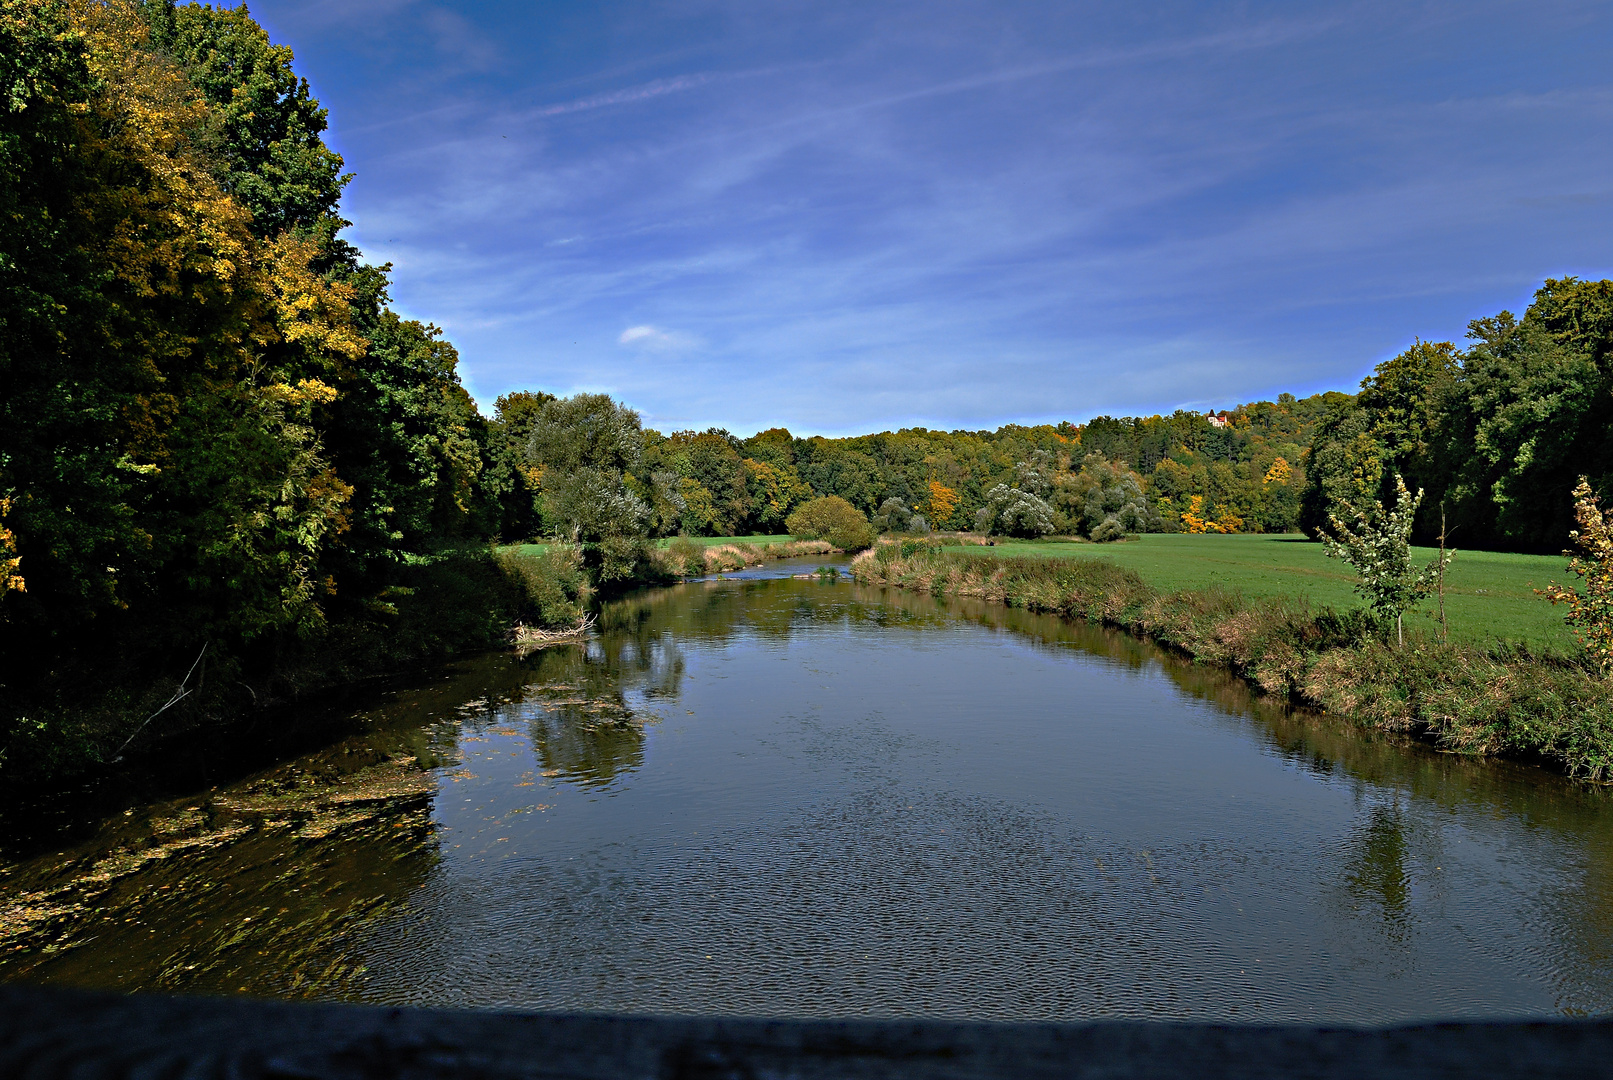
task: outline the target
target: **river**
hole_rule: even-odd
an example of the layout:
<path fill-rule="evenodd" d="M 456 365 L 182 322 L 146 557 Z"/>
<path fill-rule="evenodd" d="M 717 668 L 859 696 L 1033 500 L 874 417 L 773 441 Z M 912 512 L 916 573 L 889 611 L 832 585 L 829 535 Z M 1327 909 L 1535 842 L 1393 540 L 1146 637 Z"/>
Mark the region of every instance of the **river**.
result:
<path fill-rule="evenodd" d="M 606 606 L 588 644 L 464 659 L 369 704 L 334 745 L 228 782 L 114 816 L 86 839 L 0 867 L 0 979 L 128 990 L 251 994 L 421 1005 L 622 1012 L 1048 1020 L 1099 1018 L 1354 1022 L 1605 1014 L 1613 1004 L 1613 808 L 1604 794 L 1529 765 L 1466 760 L 1259 698 L 1222 672 L 1193 666 L 1125 635 L 1005 608 L 858 586 L 842 578 L 800 578 L 816 561 L 636 594 Z"/>

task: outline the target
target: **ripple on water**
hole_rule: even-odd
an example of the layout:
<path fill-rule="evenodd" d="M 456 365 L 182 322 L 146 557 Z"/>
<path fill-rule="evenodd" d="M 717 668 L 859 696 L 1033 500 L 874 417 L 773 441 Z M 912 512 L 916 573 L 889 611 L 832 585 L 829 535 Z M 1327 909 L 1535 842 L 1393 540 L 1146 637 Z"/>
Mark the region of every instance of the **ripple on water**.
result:
<path fill-rule="evenodd" d="M 717 833 L 699 845 L 651 850 L 620 843 L 586 859 L 508 863 L 497 876 L 442 884 L 378 940 L 366 996 L 391 1002 L 565 1010 L 800 1016 L 939 1016 L 1024 1020 L 1125 1016 L 1270 1019 L 1338 1015 L 1339 981 L 1393 978 L 1369 948 L 1341 957 L 1313 937 L 1319 919 L 1281 903 L 1285 881 L 1302 873 L 1280 852 L 1223 851 L 1204 844 L 1161 850 L 1119 850 L 1061 829 L 1058 822 L 1001 802 L 948 794 L 868 790 L 803 816 Z M 1227 923 L 1263 917 L 1268 957 L 1255 956 L 1224 932 Z M 1472 1011 L 1455 988 L 1421 999 L 1418 1015 Z"/>

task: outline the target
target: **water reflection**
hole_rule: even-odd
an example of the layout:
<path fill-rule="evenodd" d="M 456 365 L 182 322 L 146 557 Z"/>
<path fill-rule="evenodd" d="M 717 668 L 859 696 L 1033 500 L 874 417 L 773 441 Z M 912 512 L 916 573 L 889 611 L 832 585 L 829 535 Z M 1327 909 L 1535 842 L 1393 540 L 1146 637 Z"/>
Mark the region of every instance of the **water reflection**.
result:
<path fill-rule="evenodd" d="M 1403 817 L 1398 804 L 1372 805 L 1343 852 L 1343 883 L 1347 894 L 1358 910 L 1364 907 L 1378 911 L 1390 943 L 1403 944 L 1408 929 L 1411 880 L 1408 868 L 1408 848 Z"/>
<path fill-rule="evenodd" d="M 685 663 L 675 640 L 646 619 L 615 609 L 608 631 L 585 646 L 565 645 L 529 657 L 526 673 L 529 678 L 518 697 L 489 710 L 487 721 L 493 724 L 524 723 L 544 774 L 596 788 L 609 786 L 623 775 L 642 766 L 644 759 L 645 724 L 654 720 L 645 703 L 676 698 Z"/>
<path fill-rule="evenodd" d="M 594 639 L 527 655 L 474 657 L 375 705 L 352 738 L 262 773 L 109 823 L 92 843 L 4 869 L 0 882 L 0 976 L 87 985 L 482 1006 L 836 1015 L 884 1012 L 1042 1020 L 1104 1015 L 1331 1020 L 1606 1011 L 1613 1006 L 1613 837 L 1605 794 L 1524 765 L 1467 760 L 1253 695 L 1242 682 L 1113 631 L 997 606 L 811 580 L 709 581 L 637 594 L 603 608 Z"/>

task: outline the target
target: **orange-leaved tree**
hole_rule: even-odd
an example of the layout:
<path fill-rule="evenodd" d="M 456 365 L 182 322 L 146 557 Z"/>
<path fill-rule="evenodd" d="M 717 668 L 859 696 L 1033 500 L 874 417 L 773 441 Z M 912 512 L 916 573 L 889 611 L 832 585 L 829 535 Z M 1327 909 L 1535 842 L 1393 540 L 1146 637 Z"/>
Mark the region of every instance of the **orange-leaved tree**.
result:
<path fill-rule="evenodd" d="M 919 507 L 933 527 L 945 529 L 951 527 L 953 520 L 961 499 L 957 492 L 935 480 L 930 480 L 927 485 L 926 496 Z"/>

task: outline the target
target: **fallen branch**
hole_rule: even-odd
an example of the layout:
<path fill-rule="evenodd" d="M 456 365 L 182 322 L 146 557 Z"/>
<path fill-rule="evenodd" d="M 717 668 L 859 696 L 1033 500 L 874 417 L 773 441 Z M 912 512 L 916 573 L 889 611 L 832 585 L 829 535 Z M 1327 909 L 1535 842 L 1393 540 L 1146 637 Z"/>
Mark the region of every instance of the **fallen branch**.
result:
<path fill-rule="evenodd" d="M 518 653 L 522 654 L 555 645 L 575 641 L 587 635 L 593 628 L 595 624 L 593 616 L 585 613 L 574 627 L 558 629 L 548 629 L 517 624 L 512 631 L 513 642 Z"/>
<path fill-rule="evenodd" d="M 189 679 L 200 664 L 210 642 L 206 642 L 203 646 L 174 695 L 139 726 L 119 748 L 112 760 L 114 763 L 122 760 L 122 754 L 141 732 L 158 716 L 190 694 L 193 690 L 188 687 Z"/>

